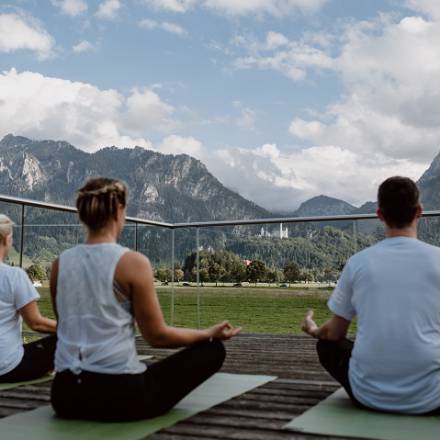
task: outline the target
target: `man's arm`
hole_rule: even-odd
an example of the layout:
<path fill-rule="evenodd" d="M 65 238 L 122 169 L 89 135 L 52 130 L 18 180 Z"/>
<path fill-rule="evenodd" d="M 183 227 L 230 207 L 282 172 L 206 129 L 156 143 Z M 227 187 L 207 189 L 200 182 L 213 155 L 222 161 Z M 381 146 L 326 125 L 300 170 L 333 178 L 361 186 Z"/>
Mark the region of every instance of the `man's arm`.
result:
<path fill-rule="evenodd" d="M 318 326 L 313 319 L 314 312 L 311 310 L 309 310 L 306 315 L 302 326 L 302 330 L 313 337 L 319 339 L 334 341 L 338 341 L 345 338 L 351 321 L 345 319 L 339 316 L 335 315 L 319 327 Z"/>

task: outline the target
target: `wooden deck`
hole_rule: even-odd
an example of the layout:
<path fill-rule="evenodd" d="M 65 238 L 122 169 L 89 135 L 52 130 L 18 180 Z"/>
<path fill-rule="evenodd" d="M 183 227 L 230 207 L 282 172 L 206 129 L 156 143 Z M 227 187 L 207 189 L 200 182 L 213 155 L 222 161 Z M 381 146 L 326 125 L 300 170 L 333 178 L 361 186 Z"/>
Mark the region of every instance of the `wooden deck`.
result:
<path fill-rule="evenodd" d="M 292 419 L 320 401 L 336 389 L 337 385 L 319 366 L 315 352 L 315 341 L 308 337 L 280 335 L 243 334 L 226 343 L 227 358 L 222 371 L 233 373 L 261 374 L 278 376 L 278 379 L 218 406 L 150 436 L 149 440 L 209 440 L 218 439 L 245 440 L 275 440 L 288 439 L 297 440 L 327 439 L 331 437 L 314 436 L 292 433 L 282 430 L 282 426 Z M 49 403 L 50 384 L 33 385 L 6 391 L 0 391 L 0 418 L 19 412 L 30 410 Z M 157 360 L 171 354 L 172 350 L 152 349 L 138 339 L 138 353 L 143 354 L 153 354 Z"/>

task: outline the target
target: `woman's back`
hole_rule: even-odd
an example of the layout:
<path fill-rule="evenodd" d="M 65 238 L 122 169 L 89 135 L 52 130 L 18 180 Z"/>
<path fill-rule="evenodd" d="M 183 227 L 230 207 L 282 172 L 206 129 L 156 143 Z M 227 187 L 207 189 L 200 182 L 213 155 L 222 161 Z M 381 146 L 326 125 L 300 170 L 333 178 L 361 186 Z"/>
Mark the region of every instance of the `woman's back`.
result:
<path fill-rule="evenodd" d="M 138 361 L 135 343 L 135 330 L 133 317 L 117 300 L 113 291 L 114 274 L 119 260 L 128 249 L 113 243 L 79 245 L 62 253 L 59 260 L 59 266 L 56 301 L 58 316 L 58 342 L 55 360 L 56 371 L 60 372 L 68 369 L 77 374 L 84 370 L 92 372 L 110 374 L 136 374 L 145 371 L 145 365 Z"/>
<path fill-rule="evenodd" d="M 77 205 L 79 217 L 87 228 L 87 244 L 78 246 L 65 252 L 54 262 L 51 275 L 51 293 L 55 309 L 59 318 L 56 363 L 57 373 L 52 386 L 51 402 L 59 417 L 122 421 L 153 417 L 163 414 L 220 368 L 225 358 L 225 349 L 220 340 L 228 339 L 239 332 L 226 321 L 204 330 L 169 327 L 164 319 L 154 285 L 154 274 L 149 260 L 141 253 L 131 252 L 115 243 L 124 227 L 128 194 L 126 186 L 121 182 L 106 178 L 95 178 L 90 180 L 78 191 Z M 137 360 L 134 333 L 134 315 L 142 337 L 153 346 L 170 348 L 188 347 L 148 367 Z M 129 292 L 133 312 L 121 302 Z"/>

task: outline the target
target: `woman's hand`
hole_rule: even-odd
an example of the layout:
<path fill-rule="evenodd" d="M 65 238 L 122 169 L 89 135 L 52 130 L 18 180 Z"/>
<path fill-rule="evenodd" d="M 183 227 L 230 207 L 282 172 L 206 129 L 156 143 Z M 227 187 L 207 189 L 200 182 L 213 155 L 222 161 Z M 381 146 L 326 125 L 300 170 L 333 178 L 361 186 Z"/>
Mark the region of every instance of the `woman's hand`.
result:
<path fill-rule="evenodd" d="M 313 337 L 318 337 L 318 327 L 313 318 L 314 313 L 313 310 L 309 310 L 306 314 L 302 325 L 302 330 L 306 333 Z"/>
<path fill-rule="evenodd" d="M 235 328 L 227 321 L 223 321 L 223 322 L 215 325 L 207 329 L 209 337 L 214 339 L 225 340 L 229 339 L 235 336 L 241 331 L 241 327 Z"/>

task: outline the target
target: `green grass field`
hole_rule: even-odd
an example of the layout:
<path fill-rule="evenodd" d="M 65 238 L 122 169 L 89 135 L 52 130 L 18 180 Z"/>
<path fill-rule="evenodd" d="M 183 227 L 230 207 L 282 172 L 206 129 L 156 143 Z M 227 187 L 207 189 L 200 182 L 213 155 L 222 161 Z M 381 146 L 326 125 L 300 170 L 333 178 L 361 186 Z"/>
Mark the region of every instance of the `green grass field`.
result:
<path fill-rule="evenodd" d="M 200 327 L 205 327 L 227 318 L 235 326 L 242 326 L 244 332 L 272 333 L 285 333 L 302 334 L 300 326 L 307 309 L 314 309 L 316 320 L 319 324 L 330 316 L 326 304 L 329 295 L 331 291 L 326 289 L 294 287 L 289 289 L 252 287 L 235 288 L 225 287 L 175 287 L 174 292 L 174 320 L 171 319 L 172 309 L 171 305 L 173 293 L 171 287 L 158 287 L 157 291 L 166 321 L 172 325 L 198 328 L 200 319 Z M 47 288 L 39 288 L 42 298 L 39 303 L 41 311 L 47 316 L 53 316 Z M 197 311 L 198 295 L 200 300 L 200 315 Z"/>

